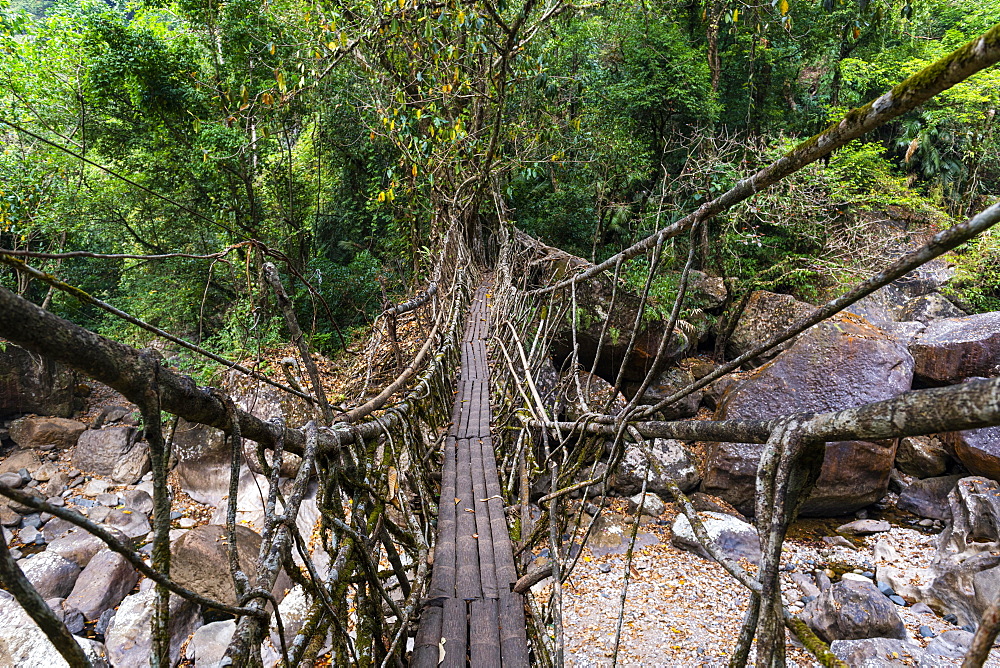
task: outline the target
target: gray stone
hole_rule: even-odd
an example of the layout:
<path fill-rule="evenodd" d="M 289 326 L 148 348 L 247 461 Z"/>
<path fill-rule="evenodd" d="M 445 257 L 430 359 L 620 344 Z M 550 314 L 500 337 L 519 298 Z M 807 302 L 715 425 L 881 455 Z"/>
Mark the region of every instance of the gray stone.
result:
<path fill-rule="evenodd" d="M 207 624 L 199 628 L 192 637 L 187 647 L 186 658 L 191 661 L 199 668 L 218 668 L 237 626 L 234 619 Z"/>
<path fill-rule="evenodd" d="M 971 644 L 974 634 L 965 630 L 957 629 L 952 629 L 942 633 L 935 638 L 927 645 L 926 650 L 929 655 L 957 659 L 963 659 Z"/>
<path fill-rule="evenodd" d="M 145 514 L 128 508 L 113 509 L 108 513 L 107 517 L 103 519 L 103 523 L 120 531 L 131 539 L 138 539 L 144 537 L 152 530 L 152 528 Z"/>
<path fill-rule="evenodd" d="M 65 535 L 77 527 L 73 524 L 60 518 L 54 518 L 44 525 L 43 530 L 47 542 L 51 543 Z"/>
<path fill-rule="evenodd" d="M 728 357 L 734 358 L 756 347 L 773 336 L 787 328 L 800 319 L 812 313 L 814 307 L 789 295 L 771 293 L 764 291 L 757 291 L 752 294 L 727 344 L 726 353 Z M 794 339 L 751 361 L 755 364 L 760 364 L 773 358 L 794 343 Z"/>
<path fill-rule="evenodd" d="M 189 422 L 179 418 L 174 434 L 174 450 L 178 463 L 175 470 L 182 489 L 197 502 L 217 507 L 228 491 L 231 452 L 226 444 L 224 433 L 216 428 Z"/>
<path fill-rule="evenodd" d="M 8 342 L 0 352 L 0 417 L 31 413 L 69 418 L 78 404 L 74 394 L 78 383 L 76 375 L 73 371 L 44 357 L 34 355 L 14 344 Z"/>
<path fill-rule="evenodd" d="M 896 609 L 872 583 L 852 580 L 842 580 L 833 584 L 807 605 L 802 614 L 802 619 L 825 641 L 871 638 L 896 638 L 902 640 L 906 638 L 906 629 Z"/>
<path fill-rule="evenodd" d="M 646 441 L 645 445 L 654 458 L 647 458 L 645 448 L 632 444 L 626 445 L 626 450 L 617 470 L 612 476 L 611 485 L 612 491 L 624 495 L 633 495 L 640 491 L 645 479 L 647 492 L 656 493 L 668 493 L 666 481 L 674 481 L 683 492 L 692 491 L 698 484 L 700 478 L 692 456 L 683 441 L 657 438 L 651 441 Z"/>
<path fill-rule="evenodd" d="M 14 600 L 0 600 L 0 665 L 21 668 L 63 668 L 68 666 L 47 638 L 44 633 Z M 104 646 L 98 642 L 77 636 L 76 641 L 83 649 L 94 668 L 109 668 Z"/>
<path fill-rule="evenodd" d="M 961 462 L 972 474 L 986 477 L 996 480 L 1000 480 L 1000 427 L 987 427 L 978 429 L 947 433 L 942 435 L 953 448 L 956 456 Z"/>
<path fill-rule="evenodd" d="M 18 531 L 18 537 L 20 541 L 26 545 L 35 544 L 44 544 L 45 540 L 44 535 L 37 527 L 31 526 L 27 526 Z"/>
<path fill-rule="evenodd" d="M 963 317 L 946 318 L 929 322 L 926 328 L 909 347 L 914 359 L 914 373 L 917 377 L 936 383 L 956 383 L 966 378 L 991 375 L 1000 358 L 1000 311 Z"/>
<path fill-rule="evenodd" d="M 923 517 L 934 519 L 946 520 L 950 519 L 950 511 L 948 501 L 948 495 L 962 477 L 956 475 L 927 478 L 915 481 L 909 485 L 901 492 L 897 505 L 898 509 Z"/>
<path fill-rule="evenodd" d="M 806 573 L 792 573 L 790 577 L 804 596 L 818 597 L 821 591 L 816 585 L 812 576 Z"/>
<path fill-rule="evenodd" d="M 76 444 L 80 436 L 86 429 L 86 425 L 76 420 L 56 417 L 39 417 L 29 416 L 14 421 L 10 427 L 10 436 L 21 448 L 28 449 L 42 448 L 47 445 L 62 449 L 69 448 Z"/>
<path fill-rule="evenodd" d="M 149 659 L 152 651 L 151 622 L 155 604 L 155 589 L 126 596 L 109 624 L 105 635 L 108 655 L 115 668 L 147 668 L 150 664 Z M 170 595 L 170 649 L 171 665 L 176 665 L 180 660 L 181 647 L 201 624 L 201 617 L 198 606 L 177 596 Z"/>
<path fill-rule="evenodd" d="M 301 585 L 296 585 L 288 593 L 278 606 L 284 627 L 284 638 L 289 647 L 306 621 L 313 598 L 306 593 Z M 276 648 L 281 648 L 281 641 L 276 627 L 271 629 L 270 638 L 272 646 Z"/>
<path fill-rule="evenodd" d="M 16 512 L 22 515 L 27 515 L 37 513 L 36 509 L 11 500 L 12 501 L 8 501 L 8 506 Z M 44 495 L 34 488 L 27 488 L 23 490 L 27 495 L 44 502 L 45 498 Z"/>
<path fill-rule="evenodd" d="M 944 444 L 939 438 L 932 436 L 901 437 L 897 449 L 895 467 L 904 473 L 921 479 L 945 475 L 951 458 Z"/>
<path fill-rule="evenodd" d="M 831 547 L 841 547 L 853 550 L 857 550 L 856 546 L 843 536 L 826 536 L 822 537 L 822 542 Z"/>
<path fill-rule="evenodd" d="M 85 471 L 107 476 L 111 476 L 121 456 L 128 454 L 135 444 L 138 433 L 136 429 L 130 426 L 117 426 L 107 428 L 85 431 L 80 437 L 74 454 L 73 465 Z"/>
<path fill-rule="evenodd" d="M 85 568 L 96 554 L 105 548 L 105 543 L 99 538 L 81 528 L 75 528 L 49 544 L 47 551 L 55 553 L 75 563 L 81 568 Z M 127 546 L 132 547 L 132 541 L 119 531 L 111 529 L 112 534 Z"/>
<path fill-rule="evenodd" d="M 122 555 L 105 548 L 93 557 L 78 578 L 71 594 L 67 598 L 65 602 L 81 611 L 88 620 L 96 620 L 106 610 L 118 605 L 133 588 L 138 581 L 139 574 Z"/>
<path fill-rule="evenodd" d="M 44 599 L 55 598 L 64 598 L 70 593 L 81 570 L 77 564 L 62 557 L 58 554 L 47 550 L 21 563 L 22 572 Z"/>
<path fill-rule="evenodd" d="M 758 535 L 754 527 L 727 514 L 710 512 L 699 512 L 698 514 L 710 539 L 725 554 L 735 560 L 744 559 L 754 564 L 759 564 L 761 554 Z M 709 554 L 697 539 L 685 514 L 679 514 L 673 523 L 671 543 L 676 547 L 692 552 L 706 558 L 711 558 Z"/>
<path fill-rule="evenodd" d="M 128 406 L 108 406 L 103 409 L 91 425 L 91 429 L 100 429 L 106 425 L 110 425 L 121 421 L 133 411 Z"/>
<path fill-rule="evenodd" d="M 226 528 L 221 525 L 204 525 L 190 530 L 178 539 L 171 547 L 171 577 L 179 584 L 200 594 L 232 605 L 236 604 L 236 593 L 230 573 L 228 549 L 226 545 Z M 261 536 L 247 527 L 237 525 L 237 551 L 240 564 L 250 578 L 251 588 L 256 580 L 254 565 L 258 556 L 261 540 Z M 272 592 L 280 601 L 289 584 L 288 577 L 282 572 Z"/>
<path fill-rule="evenodd" d="M 41 463 L 36 453 L 30 450 L 15 450 L 0 462 L 0 474 L 11 473 L 16 473 L 21 469 L 33 469 L 38 467 Z M 22 480 L 20 484 L 24 485 L 27 481 Z"/>
<path fill-rule="evenodd" d="M 154 508 L 152 496 L 144 490 L 138 489 L 126 490 L 122 493 L 125 505 L 132 509 L 143 513 L 147 515 L 151 515 Z"/>
<path fill-rule="evenodd" d="M 115 463 L 111 475 L 112 479 L 119 483 L 130 485 L 140 481 L 143 475 L 151 470 L 151 462 L 148 443 L 142 442 L 135 442 L 132 447 L 122 454 Z"/>
<path fill-rule="evenodd" d="M 21 476 L 14 472 L 8 472 L 6 473 L 0 474 L 0 486 L 16 489 L 20 489 L 24 486 L 24 482 Z"/>
<path fill-rule="evenodd" d="M 48 462 L 41 465 L 31 472 L 32 478 L 40 482 L 48 482 L 58 471 L 54 464 Z"/>
<path fill-rule="evenodd" d="M 0 502 L 0 525 L 7 527 L 14 527 L 19 525 L 21 520 L 20 514 L 16 512 L 5 503 Z"/>
<path fill-rule="evenodd" d="M 90 496 L 97 496 L 107 492 L 111 485 L 107 481 L 100 479 L 93 479 L 87 483 L 82 492 L 84 494 Z"/>
<path fill-rule="evenodd" d="M 655 494 L 647 492 L 645 495 L 641 494 L 637 494 L 629 499 L 628 508 L 630 513 L 634 513 L 638 511 L 641 504 L 643 516 L 657 517 L 663 514 L 666 509 L 666 504 Z"/>
<path fill-rule="evenodd" d="M 896 317 L 902 321 L 916 321 L 927 324 L 934 320 L 945 318 L 962 317 L 968 315 L 937 291 L 910 299 L 900 310 Z"/>
<path fill-rule="evenodd" d="M 82 633 L 85 627 L 85 617 L 81 611 L 64 603 L 63 616 L 63 621 L 70 633 L 76 635 Z"/>
<path fill-rule="evenodd" d="M 921 647 L 899 639 L 880 637 L 862 639 L 836 640 L 830 644 L 832 653 L 852 668 L 900 668 L 927 665 L 928 654 Z"/>
<path fill-rule="evenodd" d="M 891 528 L 889 522 L 883 520 L 865 519 L 861 519 L 840 526 L 835 530 L 841 534 L 861 536 L 879 533 L 888 532 Z"/>
<path fill-rule="evenodd" d="M 694 383 L 695 377 L 689 369 L 674 367 L 660 373 L 649 386 L 638 403 L 648 405 L 657 403 Z M 703 390 L 698 390 L 689 394 L 679 401 L 673 403 L 657 411 L 655 419 L 673 420 L 692 416 L 696 414 L 700 406 L 704 394 Z M 640 383 L 624 383 L 621 390 L 630 400 L 640 388 Z"/>
<path fill-rule="evenodd" d="M 769 419 L 789 413 L 835 411 L 891 398 L 910 389 L 912 377 L 912 358 L 902 346 L 884 332 L 856 316 L 843 314 L 805 331 L 792 346 L 766 365 L 751 372 L 734 388 L 728 391 L 716 414 L 716 419 Z M 885 495 L 895 452 L 894 442 L 851 442 L 828 443 L 820 477 L 802 509 L 802 515 L 834 516 L 851 513 L 877 501 Z M 748 516 L 754 513 L 757 467 L 764 445 L 743 443 L 715 443 L 710 447 L 702 491 L 721 497 Z"/>
<path fill-rule="evenodd" d="M 119 502 L 118 495 L 114 493 L 105 493 L 97 495 L 96 501 L 100 504 L 110 508 L 118 506 Z"/>

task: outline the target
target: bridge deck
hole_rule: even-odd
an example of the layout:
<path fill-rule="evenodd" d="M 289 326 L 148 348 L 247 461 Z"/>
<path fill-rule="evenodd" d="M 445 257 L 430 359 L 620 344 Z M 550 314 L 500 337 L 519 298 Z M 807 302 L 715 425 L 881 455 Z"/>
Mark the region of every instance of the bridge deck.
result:
<path fill-rule="evenodd" d="M 436 666 L 459 667 L 528 666 L 528 656 L 523 597 L 510 591 L 517 578 L 490 429 L 489 373 L 485 343 L 490 328 L 486 287 L 480 287 L 473 300 L 462 346 L 462 370 L 452 416 L 452 425 L 445 441 L 436 548 L 427 605 L 422 613 L 411 665 L 421 668 Z M 440 661 L 440 648 L 444 649 L 444 659 Z"/>

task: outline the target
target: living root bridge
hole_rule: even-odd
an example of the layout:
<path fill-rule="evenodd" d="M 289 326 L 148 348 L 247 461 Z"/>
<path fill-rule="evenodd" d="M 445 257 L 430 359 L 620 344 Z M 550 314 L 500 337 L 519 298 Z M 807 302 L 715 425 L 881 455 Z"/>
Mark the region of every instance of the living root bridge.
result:
<path fill-rule="evenodd" d="M 197 386 L 192 379 L 163 367 L 155 355 L 111 340 L 65 320 L 0 287 L 0 336 L 23 348 L 75 369 L 115 389 L 132 402 L 141 404 L 153 378 L 157 385 L 162 410 L 195 422 L 231 432 L 230 413 L 221 395 L 211 389 Z M 300 455 L 305 451 L 306 430 L 289 428 L 262 420 L 236 407 L 234 413 L 242 436 L 271 448 L 282 440 L 284 450 Z M 317 454 L 334 451 L 346 445 L 376 437 L 401 419 L 397 411 L 390 411 L 377 419 L 335 430 L 323 429 L 318 431 Z"/>

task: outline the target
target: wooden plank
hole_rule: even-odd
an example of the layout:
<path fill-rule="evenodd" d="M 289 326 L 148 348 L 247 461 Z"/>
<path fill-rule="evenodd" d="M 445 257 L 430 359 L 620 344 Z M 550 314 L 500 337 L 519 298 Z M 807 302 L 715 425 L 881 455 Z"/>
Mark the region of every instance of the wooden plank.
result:
<path fill-rule="evenodd" d="M 450 436 L 445 439 L 445 455 L 442 470 L 442 482 L 437 529 L 437 540 L 435 548 L 434 564 L 428 598 L 443 596 L 451 597 L 455 596 L 456 551 L 455 547 L 456 523 L 455 499 L 456 495 L 456 440 Z"/>
<path fill-rule="evenodd" d="M 498 602 L 499 631 L 501 648 L 502 662 L 505 667 L 518 668 L 526 668 L 529 664 L 529 656 L 525 622 L 523 599 L 521 594 L 502 593 Z"/>
<path fill-rule="evenodd" d="M 472 455 L 472 476 L 476 510 L 476 520 L 478 541 L 481 583 L 484 598 L 498 598 L 498 590 L 494 552 L 494 537 L 487 497 L 482 449 L 479 439 L 471 439 L 470 444 Z"/>
<path fill-rule="evenodd" d="M 440 665 L 445 668 L 466 668 L 467 664 L 468 621 L 467 610 L 467 605 L 465 601 L 457 598 L 451 598 L 444 601 L 442 629 L 442 637 L 445 641 L 445 659 Z"/>
<path fill-rule="evenodd" d="M 437 606 L 428 606 L 421 612 L 419 629 L 416 636 L 411 662 L 411 666 L 415 668 L 437 668 L 439 659 L 439 643 L 441 636 L 443 613 L 443 607 Z"/>
<path fill-rule="evenodd" d="M 476 532 L 475 505 L 473 495 L 469 441 L 465 439 L 458 440 L 457 479 L 457 488 L 456 497 L 460 499 L 457 505 L 456 566 L 456 596 L 466 600 L 478 598 L 482 595 L 479 567 L 479 558 L 477 542 L 473 536 Z"/>
<path fill-rule="evenodd" d="M 470 631 L 469 635 L 470 655 L 470 665 L 479 668 L 500 668 L 501 662 L 500 632 L 498 617 L 498 600 L 490 598 L 473 601 L 470 605 Z"/>

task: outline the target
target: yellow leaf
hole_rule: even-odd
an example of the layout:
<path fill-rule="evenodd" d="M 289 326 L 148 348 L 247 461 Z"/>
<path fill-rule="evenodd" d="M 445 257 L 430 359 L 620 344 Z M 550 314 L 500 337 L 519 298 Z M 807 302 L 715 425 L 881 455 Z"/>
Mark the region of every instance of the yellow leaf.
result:
<path fill-rule="evenodd" d="M 413 177 L 416 177 L 418 172 L 417 166 L 414 164 L 412 167 L 412 173 Z"/>
<path fill-rule="evenodd" d="M 739 14 L 739 9 L 737 8 L 738 9 L 734 9 L 732 17 L 732 19 L 734 23 L 738 22 Z"/>
<path fill-rule="evenodd" d="M 779 4 L 779 8 L 780 12 L 783 16 L 787 14 L 789 10 L 789 5 L 787 0 L 780 0 Z"/>

